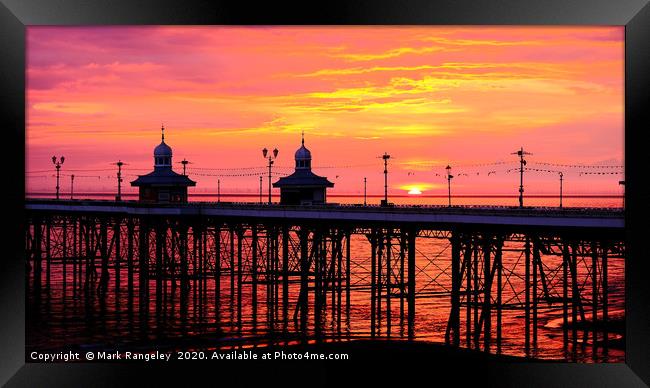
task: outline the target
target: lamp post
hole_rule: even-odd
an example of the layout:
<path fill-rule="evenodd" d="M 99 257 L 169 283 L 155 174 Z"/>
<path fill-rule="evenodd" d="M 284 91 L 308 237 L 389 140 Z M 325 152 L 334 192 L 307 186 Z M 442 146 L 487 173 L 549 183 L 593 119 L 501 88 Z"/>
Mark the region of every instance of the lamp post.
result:
<path fill-rule="evenodd" d="M 187 164 L 188 164 L 192 163 L 190 162 L 184 158 L 180 163 L 183 165 L 183 175 L 187 176 L 186 172 L 186 168 Z"/>
<path fill-rule="evenodd" d="M 218 179 L 217 196 L 218 201 L 216 202 L 220 203 L 220 179 Z"/>
<path fill-rule="evenodd" d="M 619 185 L 623 186 L 624 189 L 625 187 L 625 180 L 620 180 L 619 183 Z M 623 208 L 625 208 L 625 191 L 623 194 Z"/>
<path fill-rule="evenodd" d="M 451 207 L 451 192 L 450 185 L 451 179 L 454 177 L 450 174 L 451 168 L 450 164 L 449 166 L 448 164 L 445 169 L 446 169 L 447 173 L 448 187 L 448 206 Z"/>
<path fill-rule="evenodd" d="M 274 148 L 274 149 L 270 155 L 269 152 L 267 148 L 263 148 L 262 153 L 264 158 L 268 158 L 268 168 L 269 172 L 268 177 L 268 203 L 271 204 L 272 202 L 271 194 L 272 186 L 271 180 L 272 178 L 272 166 L 274 162 L 274 159 L 276 159 L 279 152 L 277 148 Z"/>
<path fill-rule="evenodd" d="M 73 173 L 71 176 L 71 190 L 70 197 L 71 201 L 73 199 L 74 187 L 74 179 L 75 175 Z"/>
<path fill-rule="evenodd" d="M 58 201 L 59 197 L 59 188 L 60 170 L 61 166 L 64 162 L 65 159 L 63 155 L 57 160 L 56 156 L 52 156 L 52 161 L 55 166 L 57 175 L 56 176 L 56 198 Z"/>
<path fill-rule="evenodd" d="M 364 177 L 364 206 L 368 205 L 367 204 L 367 179 L 368 178 Z"/>
<path fill-rule="evenodd" d="M 388 171 L 387 166 L 388 160 L 390 159 L 390 155 L 385 152 L 382 156 L 381 156 L 384 161 L 384 165 L 385 185 L 385 195 L 383 203 L 384 206 L 388 206 L 388 202 L 387 189 L 388 185 L 387 184 Z"/>
<path fill-rule="evenodd" d="M 113 164 L 118 166 L 117 180 L 118 184 L 118 192 L 116 197 L 116 201 L 121 201 L 121 184 L 123 181 L 121 173 L 121 169 L 124 164 L 125 166 L 125 163 L 121 162 L 121 160 L 117 161 L 119 162 L 113 163 Z"/>
<path fill-rule="evenodd" d="M 520 157 L 520 176 L 519 199 L 519 207 L 523 209 L 523 195 L 524 191 L 523 180 L 524 166 L 528 163 L 524 159 L 524 155 L 532 155 L 532 154 L 524 151 L 523 147 L 522 146 L 521 149 L 515 152 L 514 152 L 510 154 L 517 155 Z"/>
<path fill-rule="evenodd" d="M 262 204 L 262 190 L 263 180 L 263 176 L 260 176 L 259 179 L 259 203 Z"/>
<path fill-rule="evenodd" d="M 559 207 L 562 208 L 563 206 L 562 202 L 563 196 L 563 172 L 559 172 L 560 182 L 560 202 Z"/>

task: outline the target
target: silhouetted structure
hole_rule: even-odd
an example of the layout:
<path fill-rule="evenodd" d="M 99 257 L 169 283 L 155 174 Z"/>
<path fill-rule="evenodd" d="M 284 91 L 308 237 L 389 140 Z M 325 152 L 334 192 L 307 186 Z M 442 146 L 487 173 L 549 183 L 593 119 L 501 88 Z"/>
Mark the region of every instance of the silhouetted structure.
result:
<path fill-rule="evenodd" d="M 185 175 L 176 173 L 172 169 L 172 149 L 164 142 L 164 127 L 162 127 L 161 143 L 154 150 L 154 171 L 145 175 L 141 175 L 135 180 L 131 182 L 132 186 L 139 187 L 139 200 L 145 202 L 170 203 L 186 203 L 188 198 L 187 191 L 188 186 L 195 186 L 196 182 L 192 181 Z"/>
<path fill-rule="evenodd" d="M 446 327 L 436 328 L 448 345 L 497 353 L 516 336 L 523 340 L 516 345 L 529 357 L 536 357 L 546 339 L 537 331 L 546 325 L 548 314 L 562 322 L 557 331 L 567 358 L 574 361 L 589 343 L 594 358 L 608 355 L 611 325 L 610 307 L 616 307 L 608 281 L 617 277 L 608 269 L 613 260 L 625 259 L 624 213 L 617 209 L 483 208 L 457 206 L 450 208 L 402 207 L 393 208 L 338 206 L 275 209 L 252 203 L 215 204 L 197 202 L 193 207 L 101 201 L 26 200 L 26 229 L 25 248 L 28 272 L 29 312 L 72 303 L 85 303 L 93 318 L 111 319 L 111 328 L 121 324 L 125 333 L 165 333 L 185 330 L 195 338 L 207 338 L 215 346 L 245 346 L 300 337 L 315 341 L 372 338 L 417 340 L 416 317 L 430 319 L 426 309 L 416 309 L 435 297 L 448 312 Z M 361 302 L 371 312 L 362 318 L 351 317 L 351 308 L 357 312 Z M 68 321 L 48 311 L 46 324 Z M 512 315 L 522 329 L 509 331 Z M 225 331 L 215 342 L 216 332 L 208 321 Z M 448 267 L 435 269 L 442 260 L 450 260 Z M 116 315 L 102 313 L 109 303 Z M 86 326 L 90 330 L 102 326 L 104 321 Z M 205 337 L 196 335 L 210 327 Z"/>
<path fill-rule="evenodd" d="M 281 198 L 280 203 L 287 205 L 298 205 L 321 204 L 326 203 L 326 189 L 335 185 L 325 177 L 318 176 L 311 171 L 311 153 L 304 145 L 304 135 L 303 135 L 301 147 L 295 152 L 295 172 L 289 176 L 280 178 L 277 182 L 273 183 L 273 187 L 280 188 L 281 192 Z"/>

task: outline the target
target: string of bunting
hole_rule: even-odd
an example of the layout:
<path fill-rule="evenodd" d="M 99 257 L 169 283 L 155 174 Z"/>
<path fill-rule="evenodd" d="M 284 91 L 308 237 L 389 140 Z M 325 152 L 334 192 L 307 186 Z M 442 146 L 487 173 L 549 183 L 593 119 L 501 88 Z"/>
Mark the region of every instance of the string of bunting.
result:
<path fill-rule="evenodd" d="M 618 171 L 616 172 L 580 172 L 580 175 L 614 175 L 623 174 L 623 172 Z"/>
<path fill-rule="evenodd" d="M 212 177 L 239 177 L 268 176 L 268 170 L 264 167 L 237 167 L 233 168 L 193 167 L 187 171 L 192 175 Z M 468 171 L 454 172 L 454 168 L 499 166 L 520 164 L 516 161 L 498 161 L 494 162 L 452 165 L 452 177 L 489 176 L 496 175 L 500 173 L 508 173 L 520 171 L 520 167 L 503 170 L 477 171 Z M 604 169 L 623 168 L 623 165 L 599 165 L 565 164 L 545 162 L 530 162 L 530 165 L 551 166 L 556 167 L 594 169 Z M 376 163 L 367 164 L 330 165 L 313 167 L 316 169 L 351 168 L 376 166 Z M 76 172 L 101 172 L 108 171 L 115 172 L 115 168 L 103 168 L 99 169 L 65 169 L 66 172 L 59 175 L 70 176 Z M 624 174 L 619 171 L 572 171 L 577 172 L 581 175 L 613 175 Z M 45 170 L 26 171 L 30 178 L 42 178 L 53 177 L 56 175 L 31 175 L 33 174 L 52 173 L 51 169 Z M 136 177 L 140 175 L 127 172 L 150 171 L 150 169 L 127 168 L 122 170 L 122 176 Z M 525 167 L 525 171 L 553 173 L 561 173 L 557 170 L 529 167 Z M 95 178 L 100 179 L 104 176 L 94 175 L 75 175 L 75 178 Z M 294 166 L 285 166 L 275 165 L 275 170 L 293 170 Z M 447 167 L 439 164 L 428 164 L 424 163 L 417 166 L 433 166 L 441 168 Z M 436 177 L 447 179 L 447 172 L 435 173 Z M 287 173 L 273 172 L 272 176 L 280 177 L 289 175 Z M 116 179 L 116 175 L 106 175 L 106 179 Z M 403 166 L 408 166 L 408 163 L 398 163 Z M 416 175 L 413 171 L 407 175 Z M 212 173 L 222 171 L 227 173 Z"/>
<path fill-rule="evenodd" d="M 580 171 L 578 175 L 614 175 L 621 174 L 624 172 L 616 171 Z M 523 171 L 547 172 L 548 173 L 559 173 L 563 171 L 553 170 L 533 168 L 525 167 Z M 519 168 L 508 169 L 506 173 L 515 172 L 519 172 Z"/>
<path fill-rule="evenodd" d="M 66 172 L 101 172 L 108 171 L 113 172 L 116 170 L 113 168 L 109 168 L 105 169 L 65 169 Z M 44 170 L 26 171 L 25 174 L 44 173 L 49 173 L 55 171 L 54 169 L 49 169 L 51 170 Z M 127 169 L 123 168 L 122 171 L 149 171 L 152 169 L 132 169 L 134 168 Z"/>
<path fill-rule="evenodd" d="M 448 163 L 454 168 L 458 168 L 479 167 L 493 166 L 508 165 L 519 163 L 515 161 L 497 161 L 495 162 L 486 162 L 467 164 L 453 164 L 453 162 Z M 416 166 L 420 167 L 445 168 L 448 164 L 430 163 L 424 163 L 404 162 L 399 164 L 403 166 Z"/>
<path fill-rule="evenodd" d="M 258 170 L 266 168 L 264 167 L 258 166 L 256 167 L 246 167 L 226 168 L 222 168 L 200 167 L 192 167 L 192 171 L 196 170 L 203 171 L 235 171 Z M 289 167 L 274 166 L 274 168 L 280 168 L 284 169 Z"/>
<path fill-rule="evenodd" d="M 485 176 L 491 176 L 496 175 L 499 173 L 506 173 L 510 171 L 516 169 L 512 169 L 508 170 L 491 170 L 486 172 L 480 173 L 482 172 L 454 172 L 453 169 L 451 175 L 454 177 L 459 177 L 463 176 L 465 177 L 476 176 L 480 176 L 481 174 Z M 435 176 L 440 177 L 444 177 L 442 178 L 447 179 L 447 173 L 436 173 Z"/>
<path fill-rule="evenodd" d="M 593 168 L 598 169 L 619 168 L 624 168 L 624 166 L 622 165 L 592 165 L 570 164 L 563 164 L 544 162 L 531 162 L 530 164 L 536 165 L 553 166 L 558 167 L 581 168 Z"/>
<path fill-rule="evenodd" d="M 192 175 L 203 176 L 224 177 L 239 177 L 260 176 L 264 176 L 268 177 L 268 172 L 251 173 L 229 174 L 214 174 L 200 173 L 192 172 Z M 278 176 L 282 177 L 287 175 L 288 174 L 275 173 L 270 174 L 273 176 Z"/>
<path fill-rule="evenodd" d="M 101 176 L 95 175 L 97 176 L 88 175 L 84 175 L 70 174 L 62 173 L 59 175 L 69 177 L 73 175 L 74 175 L 75 179 L 78 178 L 96 178 L 101 180 Z M 57 175 L 52 175 L 52 177 L 55 177 Z"/>

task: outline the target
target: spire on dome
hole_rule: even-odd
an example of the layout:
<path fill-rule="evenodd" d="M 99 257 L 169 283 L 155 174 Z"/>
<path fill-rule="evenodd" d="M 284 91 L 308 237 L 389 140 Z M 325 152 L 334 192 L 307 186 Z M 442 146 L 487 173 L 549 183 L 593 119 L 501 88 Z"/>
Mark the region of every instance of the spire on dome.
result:
<path fill-rule="evenodd" d="M 154 152 L 154 165 L 156 168 L 163 167 L 167 168 L 171 168 L 172 158 L 173 153 L 171 147 L 165 143 L 164 138 L 164 129 L 165 131 L 164 124 L 161 127 L 161 143 L 155 147 Z"/>
<path fill-rule="evenodd" d="M 307 170 L 311 169 L 311 152 L 305 147 L 304 142 L 304 131 L 302 131 L 302 136 L 301 147 L 295 152 L 296 169 L 307 169 Z"/>

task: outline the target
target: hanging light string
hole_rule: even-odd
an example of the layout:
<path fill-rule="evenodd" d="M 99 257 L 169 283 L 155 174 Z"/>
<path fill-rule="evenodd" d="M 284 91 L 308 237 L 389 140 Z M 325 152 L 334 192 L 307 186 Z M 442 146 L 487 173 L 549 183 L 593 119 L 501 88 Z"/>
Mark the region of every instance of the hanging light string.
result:
<path fill-rule="evenodd" d="M 574 173 L 579 173 L 579 176 L 586 175 L 613 175 L 624 174 L 620 171 L 574 171 Z M 524 171 L 542 172 L 551 173 L 560 173 L 560 172 L 564 173 L 563 171 L 546 169 L 532 168 L 526 167 Z M 514 169 L 507 170 L 507 173 L 518 172 L 519 170 L 518 168 Z"/>
<path fill-rule="evenodd" d="M 188 175 L 210 177 L 251 177 L 268 176 L 268 171 L 259 170 L 255 172 L 237 173 L 216 173 L 196 172 L 192 170 L 188 170 Z M 466 172 L 461 171 L 454 174 L 454 178 L 473 178 L 481 176 L 496 177 L 497 175 L 508 174 L 519 172 L 519 168 L 513 168 L 505 170 L 494 170 L 479 172 Z M 571 171 L 579 176 L 586 175 L 619 175 L 624 173 L 621 171 Z M 104 179 L 114 180 L 118 177 L 114 175 L 99 176 L 101 175 L 82 175 L 62 173 L 59 175 L 69 177 L 73 175 L 77 178 L 95 178 L 99 180 Z M 564 171 L 526 167 L 523 171 L 530 172 L 552 173 L 557 174 Z M 57 174 L 50 174 L 48 175 L 35 175 L 29 176 L 30 179 L 35 178 L 54 178 Z M 271 175 L 275 177 L 284 177 L 290 174 L 278 172 L 273 172 Z M 435 173 L 434 176 L 446 180 L 448 175 L 445 173 Z M 122 173 L 122 177 L 132 177 L 136 178 L 141 175 Z M 335 177 L 339 178 L 342 177 L 338 175 Z"/>
<path fill-rule="evenodd" d="M 59 175 L 64 176 L 68 176 L 66 177 L 74 176 L 75 180 L 77 178 L 94 178 L 101 179 L 101 176 L 95 175 L 82 175 L 72 174 L 62 173 Z M 52 177 L 53 177 L 57 176 L 53 174 Z"/>
<path fill-rule="evenodd" d="M 258 172 L 240 173 L 230 174 L 226 173 L 222 174 L 216 173 L 199 173 L 195 172 L 191 175 L 201 176 L 218 177 L 239 177 L 262 176 L 268 176 L 268 171 L 260 171 Z M 289 175 L 277 172 L 273 172 L 271 176 L 282 177 Z"/>
<path fill-rule="evenodd" d="M 191 170 L 206 171 L 233 171 L 260 170 L 266 168 L 262 166 L 257 166 L 255 167 L 243 167 L 223 168 L 201 167 L 192 167 Z M 289 167 L 284 167 L 276 166 L 273 168 L 287 168 Z"/>
<path fill-rule="evenodd" d="M 268 176 L 268 172 L 263 166 L 252 167 L 193 167 L 187 170 L 191 175 L 218 177 L 246 177 L 263 175 Z M 504 170 L 490 168 L 486 170 L 485 167 L 507 166 L 520 164 L 515 161 L 497 161 L 467 164 L 450 164 L 454 169 L 461 168 L 453 176 L 458 177 L 485 176 L 494 176 L 515 171 L 519 171 L 519 167 Z M 529 165 L 538 166 L 548 166 L 569 168 L 573 170 L 580 169 L 622 169 L 623 165 L 598 165 L 576 164 L 565 164 L 545 162 L 530 162 Z M 314 166 L 313 169 L 345 169 L 377 166 L 373 164 L 355 164 Z M 419 167 L 435 167 L 432 169 L 444 169 L 446 165 L 429 163 L 415 164 L 402 162 L 398 164 L 403 168 L 408 166 Z M 572 171 L 581 175 L 616 175 L 624 173 L 619 171 Z M 124 168 L 122 175 L 135 177 L 140 176 L 136 172 L 149 172 L 150 168 Z M 113 168 L 103 168 L 99 169 L 66 169 L 66 173 L 91 172 L 114 172 Z M 25 171 L 29 178 L 44 178 L 51 175 L 32 175 L 52 172 L 52 170 Z M 561 171 L 541 168 L 527 167 L 525 171 L 558 173 Z M 274 166 L 278 170 L 292 171 L 294 166 Z M 100 179 L 104 176 L 90 175 L 75 175 L 75 177 L 84 178 L 96 178 Z M 434 176 L 447 179 L 446 170 L 439 173 L 435 173 Z M 272 176 L 287 176 L 289 173 L 273 172 Z M 104 178 L 115 179 L 116 175 L 108 175 Z M 415 172 L 409 172 L 408 175 L 415 175 Z M 69 177 L 72 174 L 61 174 Z"/>
<path fill-rule="evenodd" d="M 455 164 L 451 162 L 443 164 L 435 163 L 414 163 L 404 162 L 399 164 L 408 166 L 410 165 L 414 166 L 423 167 L 440 168 L 445 169 L 448 164 L 456 168 L 482 167 L 519 164 L 515 161 L 496 161 L 494 162 L 484 162 L 465 164 Z"/>
<path fill-rule="evenodd" d="M 623 172 L 619 171 L 615 172 L 580 172 L 579 176 L 586 175 L 615 175 L 624 174 Z"/>
<path fill-rule="evenodd" d="M 624 168 L 624 165 L 597 165 L 575 164 L 563 164 L 543 162 L 531 162 L 528 164 L 535 165 L 591 169 L 605 169 Z M 258 170 L 266 168 L 261 166 L 237 167 L 198 167 L 194 166 L 191 170 L 206 171 L 235 171 Z M 447 163 L 454 168 L 484 167 L 506 165 L 514 165 L 520 163 L 515 161 L 499 161 L 497 162 L 466 164 L 454 164 L 453 162 Z M 312 168 L 316 169 L 353 168 L 370 167 L 377 166 L 373 163 L 371 164 L 359 164 L 329 165 L 313 166 Z M 444 169 L 447 164 L 414 163 L 404 162 L 398 164 L 403 167 L 419 167 L 440 168 Z M 111 168 L 103 168 L 99 169 L 65 169 L 69 172 L 92 172 L 115 171 Z M 150 168 L 123 168 L 123 171 L 150 171 Z M 26 172 L 27 174 L 49 172 L 53 170 L 35 170 Z M 294 166 L 288 166 L 278 165 L 274 168 L 283 169 L 294 169 Z"/>
<path fill-rule="evenodd" d="M 533 162 L 535 161 L 529 163 L 533 165 L 538 165 L 558 167 L 578 168 L 595 169 L 606 169 L 621 168 L 625 167 L 622 165 L 611 165 L 601 164 L 603 165 L 595 164 L 590 165 L 580 164 L 564 164 L 545 162 Z"/>

